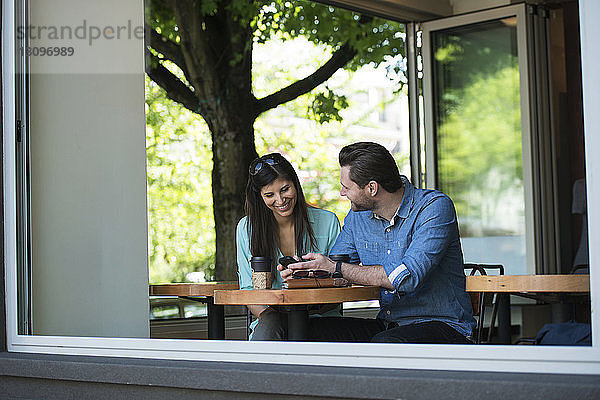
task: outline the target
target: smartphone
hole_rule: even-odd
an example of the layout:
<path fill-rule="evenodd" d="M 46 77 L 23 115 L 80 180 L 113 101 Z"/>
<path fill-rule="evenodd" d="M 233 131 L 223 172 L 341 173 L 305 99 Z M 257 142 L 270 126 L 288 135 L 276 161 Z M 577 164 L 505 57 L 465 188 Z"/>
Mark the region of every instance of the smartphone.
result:
<path fill-rule="evenodd" d="M 278 260 L 280 264 L 287 268 L 290 264 L 306 261 L 301 258 L 299 259 L 301 260 L 297 260 L 290 256 L 286 256 L 279 258 L 279 260 Z"/>

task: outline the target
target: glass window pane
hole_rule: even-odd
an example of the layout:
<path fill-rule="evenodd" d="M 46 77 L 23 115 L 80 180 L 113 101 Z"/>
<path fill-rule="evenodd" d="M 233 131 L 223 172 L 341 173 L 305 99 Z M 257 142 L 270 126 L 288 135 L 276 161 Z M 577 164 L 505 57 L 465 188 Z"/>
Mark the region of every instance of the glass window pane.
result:
<path fill-rule="evenodd" d="M 432 35 L 434 66 L 435 126 L 437 150 L 438 187 L 453 199 L 456 206 L 466 262 L 498 262 L 504 264 L 509 274 L 526 274 L 525 217 L 521 130 L 519 70 L 517 47 L 516 16 L 436 32 Z"/>

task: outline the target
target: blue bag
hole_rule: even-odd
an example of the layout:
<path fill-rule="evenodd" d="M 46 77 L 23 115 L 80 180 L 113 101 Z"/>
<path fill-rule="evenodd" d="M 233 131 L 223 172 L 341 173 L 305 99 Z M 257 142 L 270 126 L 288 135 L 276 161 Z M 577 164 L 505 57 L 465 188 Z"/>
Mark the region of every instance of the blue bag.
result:
<path fill-rule="evenodd" d="M 551 323 L 543 326 L 538 333 L 535 339 L 535 343 L 539 345 L 557 345 L 580 346 L 591 346 L 591 325 L 582 323 L 567 322 L 565 323 Z"/>

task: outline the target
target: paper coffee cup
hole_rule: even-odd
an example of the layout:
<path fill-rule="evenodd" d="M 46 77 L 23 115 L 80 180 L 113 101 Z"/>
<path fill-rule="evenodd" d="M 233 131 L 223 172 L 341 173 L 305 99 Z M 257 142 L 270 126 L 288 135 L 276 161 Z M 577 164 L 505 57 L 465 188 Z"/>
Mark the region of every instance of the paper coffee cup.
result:
<path fill-rule="evenodd" d="M 273 280 L 272 273 L 272 261 L 271 257 L 252 257 L 251 261 L 253 285 L 254 289 L 270 289 L 272 285 Z"/>

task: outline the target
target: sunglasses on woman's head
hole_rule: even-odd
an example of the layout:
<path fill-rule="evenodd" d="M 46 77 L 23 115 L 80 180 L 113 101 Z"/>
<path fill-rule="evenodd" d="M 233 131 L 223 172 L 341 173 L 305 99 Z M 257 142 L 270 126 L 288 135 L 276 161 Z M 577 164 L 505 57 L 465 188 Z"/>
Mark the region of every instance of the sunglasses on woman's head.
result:
<path fill-rule="evenodd" d="M 292 273 L 292 278 L 296 279 L 307 278 L 316 278 L 321 279 L 330 278 L 332 274 L 328 271 L 324 270 L 297 270 Z"/>
<path fill-rule="evenodd" d="M 266 158 L 261 157 L 252 162 L 249 169 L 249 173 L 253 176 L 259 173 L 265 165 L 273 166 L 279 164 L 280 162 L 279 157 L 273 156 L 268 156 L 270 157 Z"/>

